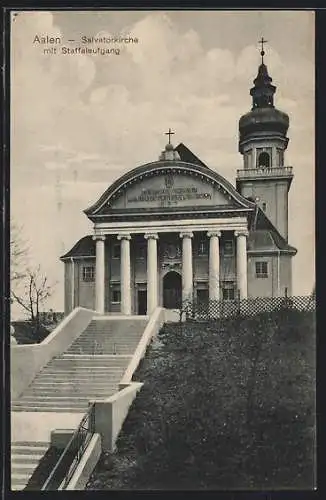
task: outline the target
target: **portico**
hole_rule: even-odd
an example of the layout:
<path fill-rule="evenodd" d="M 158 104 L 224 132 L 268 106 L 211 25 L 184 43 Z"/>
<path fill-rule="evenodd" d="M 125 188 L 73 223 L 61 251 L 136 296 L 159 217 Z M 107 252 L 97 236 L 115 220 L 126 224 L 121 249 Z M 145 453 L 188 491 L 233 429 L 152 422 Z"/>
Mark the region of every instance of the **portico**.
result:
<path fill-rule="evenodd" d="M 241 298 L 247 298 L 247 250 L 246 241 L 248 234 L 246 218 L 237 217 L 217 220 L 173 220 L 161 222 L 135 223 L 131 227 L 127 224 L 120 224 L 118 229 L 115 224 L 105 224 L 99 225 L 95 228 L 96 254 L 95 298 L 96 310 L 100 313 L 104 313 L 105 265 L 104 241 L 110 239 L 111 243 L 116 240 L 120 242 L 121 312 L 126 315 L 132 314 L 133 291 L 131 277 L 132 262 L 131 251 L 131 241 L 137 236 L 143 238 L 146 243 L 146 270 L 147 314 L 151 313 L 158 305 L 163 305 L 163 295 L 160 291 L 162 287 L 160 282 L 169 271 L 177 269 L 182 279 L 182 302 L 193 300 L 194 282 L 194 263 L 193 240 L 197 233 L 204 234 L 207 241 L 208 253 L 206 264 L 207 270 L 209 300 L 220 300 L 220 239 L 223 232 L 234 235 L 236 254 L 236 282 Z M 164 248 L 160 246 L 160 241 L 164 236 L 171 235 L 180 242 L 181 255 L 169 256 L 165 259 L 162 253 Z"/>

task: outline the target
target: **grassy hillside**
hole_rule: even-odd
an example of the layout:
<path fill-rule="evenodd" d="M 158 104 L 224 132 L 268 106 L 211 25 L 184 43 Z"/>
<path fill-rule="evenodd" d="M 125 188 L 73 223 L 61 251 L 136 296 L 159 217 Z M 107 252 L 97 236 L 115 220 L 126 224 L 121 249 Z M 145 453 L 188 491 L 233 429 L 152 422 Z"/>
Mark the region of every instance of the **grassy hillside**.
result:
<path fill-rule="evenodd" d="M 261 315 L 255 318 L 227 320 L 220 322 L 169 324 L 165 325 L 151 346 L 134 378 L 145 383 L 136 399 L 126 420 L 118 441 L 116 453 L 103 455 L 88 484 L 88 489 L 296 489 L 311 489 L 314 484 L 315 364 L 315 340 L 314 317 L 311 313 L 285 312 Z"/>

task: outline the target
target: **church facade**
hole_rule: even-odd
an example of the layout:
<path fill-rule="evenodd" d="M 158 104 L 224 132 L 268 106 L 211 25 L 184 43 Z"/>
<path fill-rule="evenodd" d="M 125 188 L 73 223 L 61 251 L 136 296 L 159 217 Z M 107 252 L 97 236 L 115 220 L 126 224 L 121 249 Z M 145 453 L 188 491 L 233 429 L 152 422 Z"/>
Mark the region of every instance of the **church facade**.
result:
<path fill-rule="evenodd" d="M 289 116 L 274 107 L 275 87 L 264 63 L 262 50 L 262 60 L 251 91 L 253 109 L 239 119 L 239 151 L 243 158 L 243 168 L 237 170 L 235 187 L 218 173 L 206 165 L 182 143 L 174 148 L 170 140 L 158 160 L 135 168 L 114 182 L 92 206 L 85 210 L 85 214 L 94 223 L 94 232 L 78 241 L 71 250 L 61 257 L 65 268 L 65 314 L 78 306 L 94 309 L 100 313 L 149 314 L 159 305 L 168 308 L 179 308 L 184 300 L 233 300 L 237 298 L 290 295 L 292 283 L 292 259 L 297 250 L 288 244 L 288 194 L 293 177 L 292 167 L 284 166 L 284 155 L 288 142 Z"/>

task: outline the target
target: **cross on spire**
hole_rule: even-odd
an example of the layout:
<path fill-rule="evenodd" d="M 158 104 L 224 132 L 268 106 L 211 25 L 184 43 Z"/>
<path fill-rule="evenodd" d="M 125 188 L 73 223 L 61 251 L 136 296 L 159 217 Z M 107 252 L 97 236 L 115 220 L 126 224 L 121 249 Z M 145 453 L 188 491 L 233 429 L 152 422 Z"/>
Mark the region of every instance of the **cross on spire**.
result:
<path fill-rule="evenodd" d="M 265 54 L 264 47 L 264 43 L 267 43 L 267 39 L 266 41 L 264 38 L 263 36 L 259 42 L 257 43 L 261 44 L 261 52 L 260 52 L 262 59 L 262 65 L 263 63 L 263 58 Z"/>
<path fill-rule="evenodd" d="M 164 134 L 169 136 L 169 144 L 171 144 L 171 135 L 174 135 L 174 132 L 171 131 L 171 128 L 169 128 L 169 131 Z"/>

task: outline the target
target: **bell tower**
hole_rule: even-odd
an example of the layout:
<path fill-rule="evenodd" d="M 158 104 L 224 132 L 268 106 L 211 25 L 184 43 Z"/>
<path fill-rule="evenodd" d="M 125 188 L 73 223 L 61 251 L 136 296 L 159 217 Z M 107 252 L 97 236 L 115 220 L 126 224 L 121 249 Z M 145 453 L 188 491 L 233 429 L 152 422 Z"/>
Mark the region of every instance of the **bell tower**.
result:
<path fill-rule="evenodd" d="M 251 111 L 242 116 L 239 121 L 239 151 L 243 157 L 243 169 L 237 171 L 236 185 L 238 190 L 244 197 L 253 198 L 286 241 L 288 240 L 288 194 L 293 177 L 292 168 L 284 165 L 285 152 L 288 144 L 287 132 L 289 125 L 289 118 L 287 114 L 274 107 L 274 95 L 277 89 L 272 83 L 272 79 L 269 75 L 267 67 L 264 63 L 265 50 L 263 46 L 266 42 L 262 37 L 261 59 L 257 76 L 254 80 L 254 86 L 249 90 L 252 97 L 252 107 Z"/>

